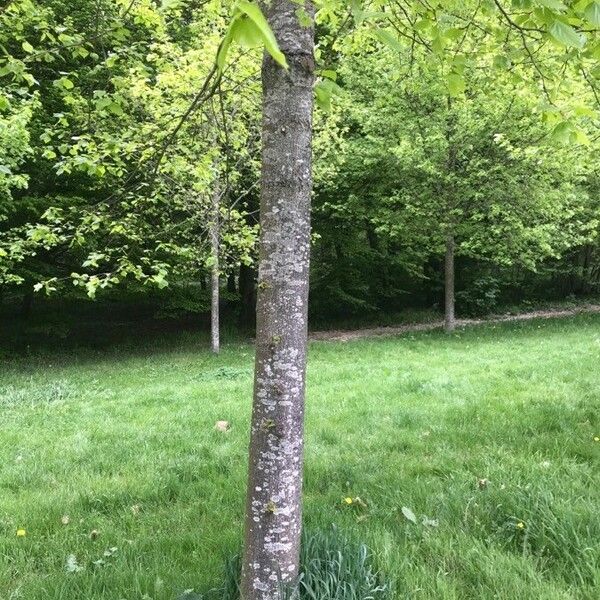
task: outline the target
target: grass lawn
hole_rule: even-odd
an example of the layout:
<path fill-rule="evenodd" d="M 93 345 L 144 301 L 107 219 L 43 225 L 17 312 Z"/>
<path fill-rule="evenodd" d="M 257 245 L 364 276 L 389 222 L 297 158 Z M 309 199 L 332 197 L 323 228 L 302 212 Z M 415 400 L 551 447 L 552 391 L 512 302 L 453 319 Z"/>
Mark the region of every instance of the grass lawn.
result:
<path fill-rule="evenodd" d="M 394 580 L 395 598 L 460 599 L 596 599 L 600 598 L 600 443 L 593 439 L 600 434 L 600 314 L 567 319 L 476 327 L 449 337 L 437 332 L 342 343 L 312 342 L 309 356 L 304 524 L 310 529 L 325 529 L 333 525 L 372 546 L 382 570 Z M 218 358 L 208 354 L 202 340 L 184 335 L 166 344 L 139 340 L 139 350 L 50 354 L 27 358 L 4 358 L 0 370 L 0 600 L 172 600 L 186 588 L 202 592 L 220 584 L 225 558 L 238 550 L 241 537 L 253 361 L 252 346 L 232 341 Z M 213 423 L 221 418 L 233 423 L 229 433 L 215 432 Z M 407 518 L 403 506 L 416 514 L 416 524 Z"/>

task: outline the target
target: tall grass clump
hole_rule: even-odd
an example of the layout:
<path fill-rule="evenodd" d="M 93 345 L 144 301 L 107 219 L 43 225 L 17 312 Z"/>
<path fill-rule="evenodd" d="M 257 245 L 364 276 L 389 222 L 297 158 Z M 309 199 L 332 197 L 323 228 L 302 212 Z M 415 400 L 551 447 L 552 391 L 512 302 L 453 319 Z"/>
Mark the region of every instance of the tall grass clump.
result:
<path fill-rule="evenodd" d="M 286 600 L 391 600 L 391 586 L 377 567 L 372 551 L 363 543 L 358 542 L 343 534 L 333 526 L 331 529 L 314 531 L 303 534 L 299 574 L 298 580 L 294 586 L 282 589 L 281 596 Z M 226 563 L 224 588 L 214 597 L 223 600 L 240 600 L 239 581 L 241 570 L 241 556 L 237 555 Z"/>

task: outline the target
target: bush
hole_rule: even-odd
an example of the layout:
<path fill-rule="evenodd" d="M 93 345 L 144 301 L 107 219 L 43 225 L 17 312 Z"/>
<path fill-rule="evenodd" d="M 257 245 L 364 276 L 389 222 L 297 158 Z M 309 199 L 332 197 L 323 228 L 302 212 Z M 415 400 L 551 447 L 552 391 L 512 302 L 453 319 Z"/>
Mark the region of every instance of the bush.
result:
<path fill-rule="evenodd" d="M 456 293 L 456 297 L 457 309 L 460 314 L 472 316 L 479 316 L 489 314 L 498 308 L 501 292 L 501 283 L 498 278 L 490 275 L 481 275 L 469 283 L 467 288 Z"/>

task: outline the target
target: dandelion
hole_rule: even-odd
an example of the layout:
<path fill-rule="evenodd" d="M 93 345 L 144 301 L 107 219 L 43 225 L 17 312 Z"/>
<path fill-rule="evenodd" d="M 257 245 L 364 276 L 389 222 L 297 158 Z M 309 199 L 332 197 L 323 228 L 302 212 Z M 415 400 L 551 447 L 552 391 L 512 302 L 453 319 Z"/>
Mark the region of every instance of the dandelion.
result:
<path fill-rule="evenodd" d="M 25 537 L 26 535 L 26 530 L 22 528 L 18 528 L 20 529 L 17 529 L 16 534 L 17 537 Z"/>
<path fill-rule="evenodd" d="M 348 505 L 351 505 L 353 503 L 353 499 L 351 497 L 348 497 L 344 498 L 344 503 Z"/>
<path fill-rule="evenodd" d="M 525 527 L 525 526 L 524 522 L 520 521 L 516 523 L 516 527 L 519 529 L 523 530 Z"/>

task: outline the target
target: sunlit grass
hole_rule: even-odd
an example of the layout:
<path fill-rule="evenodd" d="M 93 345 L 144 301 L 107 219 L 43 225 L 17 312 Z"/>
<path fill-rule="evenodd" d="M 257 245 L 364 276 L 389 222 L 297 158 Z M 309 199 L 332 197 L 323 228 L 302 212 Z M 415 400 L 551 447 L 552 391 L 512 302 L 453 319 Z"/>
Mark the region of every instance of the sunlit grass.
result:
<path fill-rule="evenodd" d="M 307 420 L 305 522 L 313 532 L 335 526 L 373 549 L 379 566 L 394 584 L 396 598 L 597 599 L 600 586 L 600 466 L 600 316 L 582 316 L 571 319 L 475 328 L 450 337 L 437 333 L 340 343 L 314 342 L 310 351 Z M 4 360 L 0 376 L 0 597 L 33 600 L 172 600 L 188 589 L 200 593 L 221 586 L 225 559 L 240 550 L 252 377 L 253 348 L 242 343 L 227 345 L 219 358 L 209 355 L 192 337 L 181 338 L 178 345 L 147 347 L 140 339 L 140 352 L 114 351 L 76 356 L 57 353 L 36 358 Z M 214 431 L 214 422 L 223 418 L 233 424 L 228 434 Z"/>

